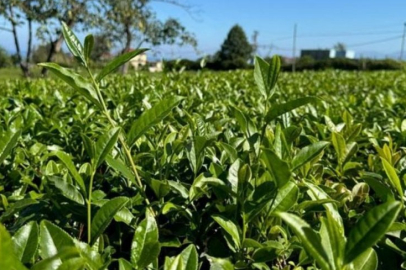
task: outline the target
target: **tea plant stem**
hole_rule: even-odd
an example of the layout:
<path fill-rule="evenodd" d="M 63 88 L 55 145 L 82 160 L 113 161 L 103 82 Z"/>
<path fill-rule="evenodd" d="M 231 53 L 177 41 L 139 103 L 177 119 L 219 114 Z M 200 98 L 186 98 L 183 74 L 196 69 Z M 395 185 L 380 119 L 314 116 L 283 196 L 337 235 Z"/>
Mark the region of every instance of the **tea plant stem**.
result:
<path fill-rule="evenodd" d="M 91 219 L 92 221 L 91 214 L 91 207 L 92 195 L 93 183 L 95 174 L 95 170 L 94 170 L 90 178 L 89 188 L 87 204 L 87 222 L 88 240 L 89 245 L 91 241 Z"/>
<path fill-rule="evenodd" d="M 125 140 L 121 132 L 121 130 L 118 138 L 126 156 L 130 163 L 131 167 L 136 179 L 138 188 L 142 194 L 148 207 L 149 207 L 153 215 L 155 216 L 155 212 L 153 210 L 150 206 L 150 203 L 144 191 L 142 182 L 137 170 L 136 166 L 132 157 L 130 149 Z M 94 77 L 92 73 L 88 67 L 87 70 L 89 74 L 96 91 L 98 98 L 101 103 L 104 113 L 110 124 L 113 128 L 117 127 L 116 123 L 111 117 L 105 104 L 104 99 L 100 91 L 99 84 L 96 82 Z"/>

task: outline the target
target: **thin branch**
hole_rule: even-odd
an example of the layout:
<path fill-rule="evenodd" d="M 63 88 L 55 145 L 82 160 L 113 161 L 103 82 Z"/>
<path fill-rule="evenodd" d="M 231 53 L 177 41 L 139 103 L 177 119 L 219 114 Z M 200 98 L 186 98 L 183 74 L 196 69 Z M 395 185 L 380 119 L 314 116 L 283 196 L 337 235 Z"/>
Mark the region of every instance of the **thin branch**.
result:
<path fill-rule="evenodd" d="M 200 8 L 196 9 L 195 10 L 196 6 L 184 3 L 182 3 L 177 0 L 153 0 L 151 1 L 157 2 L 164 3 L 172 5 L 179 7 L 185 11 L 193 20 L 200 22 L 203 20 L 197 16 L 201 15 L 202 11 Z"/>
<path fill-rule="evenodd" d="M 12 32 L 10 33 L 14 32 L 10 29 L 3 27 L 0 26 L 0 30 L 5 30 L 3 31 Z"/>

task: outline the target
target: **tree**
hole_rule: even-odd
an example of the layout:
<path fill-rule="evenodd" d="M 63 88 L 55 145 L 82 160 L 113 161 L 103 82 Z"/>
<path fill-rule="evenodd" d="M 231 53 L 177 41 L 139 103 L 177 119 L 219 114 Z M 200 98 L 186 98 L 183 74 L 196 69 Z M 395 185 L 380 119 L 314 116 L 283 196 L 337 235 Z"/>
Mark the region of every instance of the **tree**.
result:
<path fill-rule="evenodd" d="M 32 56 L 32 62 L 35 63 L 39 63 L 46 62 L 47 60 L 50 49 L 51 43 L 46 43 L 48 44 L 43 44 L 38 46 L 33 49 Z M 53 59 L 55 60 L 53 61 L 62 65 L 68 65 L 72 64 L 71 58 L 70 55 L 65 53 L 62 50 L 60 51 L 54 55 Z"/>
<path fill-rule="evenodd" d="M 50 16 L 55 13 L 53 9 L 46 8 L 50 0 L 2 0 L 0 3 L 0 17 L 2 17 L 9 23 L 11 28 L 3 28 L 1 29 L 12 33 L 16 50 L 16 59 L 25 77 L 30 75 L 29 68 L 29 64 L 31 60 L 33 28 L 33 22 L 39 22 L 43 21 Z M 25 59 L 22 54 L 21 46 L 17 31 L 17 27 L 23 25 L 26 20 L 28 31 L 27 51 L 26 51 Z"/>
<path fill-rule="evenodd" d="M 243 29 L 238 25 L 234 25 L 230 30 L 225 40 L 222 45 L 220 50 L 216 56 L 216 61 L 220 62 L 221 66 L 226 69 L 243 68 L 247 65 L 247 63 L 250 58 L 253 51 L 253 47 L 249 42 Z"/>
<path fill-rule="evenodd" d="M 335 46 L 334 44 L 334 49 L 337 51 L 346 51 L 346 45 L 344 43 L 338 42 Z"/>
<path fill-rule="evenodd" d="M 0 68 L 2 68 L 6 67 L 11 66 L 12 62 L 11 57 L 3 47 L 0 47 Z"/>
<path fill-rule="evenodd" d="M 94 36 L 94 44 L 93 49 L 90 56 L 91 60 L 96 62 L 100 61 L 103 56 L 110 53 L 111 48 L 112 50 L 113 41 L 109 33 L 102 33 L 104 34 L 99 34 Z"/>
<path fill-rule="evenodd" d="M 42 21 L 42 25 L 38 29 L 38 35 L 41 37 L 42 41 L 50 44 L 49 50 L 46 62 L 50 62 L 54 61 L 54 57 L 60 52 L 63 42 L 63 38 L 60 21 L 65 22 L 69 28 L 79 28 L 83 31 L 87 31 L 92 28 L 97 27 L 106 19 L 101 15 L 102 5 L 102 0 L 42 0 L 47 2 L 47 8 L 55 11 Z M 42 75 L 46 75 L 48 70 L 44 67 L 42 70 Z"/>
<path fill-rule="evenodd" d="M 178 20 L 171 18 L 163 22 L 157 18 L 155 13 L 152 9 L 151 4 L 152 0 L 104 0 L 105 12 L 106 19 L 109 23 L 104 25 L 104 31 L 110 33 L 119 43 L 122 49 L 122 53 L 129 51 L 135 42 L 134 48 L 140 48 L 145 43 L 155 46 L 163 44 L 176 44 L 181 45 L 189 44 L 195 47 L 197 42 L 193 35 L 186 30 L 186 29 Z M 178 6 L 188 11 L 190 7 L 176 0 L 163 0 L 159 2 L 164 2 Z M 127 70 L 124 67 L 124 72 Z"/>

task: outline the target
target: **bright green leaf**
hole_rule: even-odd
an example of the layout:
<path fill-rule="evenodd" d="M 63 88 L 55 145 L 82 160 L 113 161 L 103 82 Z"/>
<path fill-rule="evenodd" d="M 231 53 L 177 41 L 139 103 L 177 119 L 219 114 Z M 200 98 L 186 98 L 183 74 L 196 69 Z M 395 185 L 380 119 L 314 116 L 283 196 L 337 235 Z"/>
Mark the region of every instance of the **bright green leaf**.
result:
<path fill-rule="evenodd" d="M 174 107 L 176 107 L 183 98 L 175 96 L 161 101 L 155 105 L 150 109 L 146 111 L 133 123 L 129 133 L 128 134 L 128 141 L 130 146 L 132 146 L 136 140 L 140 137 L 150 128 L 161 121 L 171 112 Z"/>
<path fill-rule="evenodd" d="M 146 49 L 138 49 L 121 55 L 112 60 L 111 62 L 107 63 L 97 76 L 95 81 L 101 81 L 104 77 L 113 72 L 119 67 L 127 62 L 136 56 L 148 50 Z"/>
<path fill-rule="evenodd" d="M 54 63 L 41 63 L 37 65 L 47 68 L 58 77 L 68 84 L 86 98 L 94 104 L 100 108 L 102 108 L 101 104 L 97 95 L 96 91 L 93 86 L 80 75 L 66 68 L 64 68 Z"/>
<path fill-rule="evenodd" d="M 223 217 L 219 215 L 215 215 L 211 217 L 226 231 L 224 232 L 228 233 L 230 235 L 236 249 L 237 251 L 241 246 L 241 242 L 240 233 L 238 228 L 236 224 L 231 220 L 225 217 Z"/>
<path fill-rule="evenodd" d="M 147 213 L 146 217 L 138 226 L 135 231 L 133 240 L 131 248 L 131 261 L 134 266 L 139 269 L 144 268 L 154 261 L 158 256 L 160 252 L 160 245 L 159 241 L 158 228 L 155 219 L 151 214 Z"/>
<path fill-rule="evenodd" d="M 257 85 L 260 91 L 267 99 L 272 97 L 273 93 L 275 92 L 274 88 L 278 78 L 279 72 L 281 66 L 281 62 L 279 56 L 273 56 L 270 63 L 268 63 L 259 57 L 255 57 L 255 61 L 254 78 Z"/>
<path fill-rule="evenodd" d="M 13 243 L 11 239 L 10 235 L 6 229 L 1 223 L 0 226 L 0 269 L 26 270 L 27 269 L 22 263 L 20 260 L 13 251 L 14 249 Z"/>
<path fill-rule="evenodd" d="M 39 229 L 37 223 L 33 221 L 31 221 L 19 229 L 12 238 L 14 248 L 14 252 L 17 258 L 23 263 L 30 263 L 37 251 L 39 243 Z"/>
<path fill-rule="evenodd" d="M 0 166 L 9 154 L 10 154 L 12 150 L 16 145 L 18 141 L 18 139 L 21 135 L 21 130 L 14 132 L 10 130 L 4 134 L 0 139 Z"/>
<path fill-rule="evenodd" d="M 305 97 L 295 100 L 291 101 L 281 104 L 276 104 L 271 107 L 268 111 L 265 117 L 266 122 L 268 123 L 278 117 L 297 108 L 305 105 L 309 103 L 314 103 L 318 101 L 318 99 L 314 97 Z"/>
<path fill-rule="evenodd" d="M 73 178 L 79 186 L 81 190 L 83 195 L 86 196 L 87 193 L 86 188 L 84 182 L 82 178 L 78 172 L 73 162 L 72 161 L 71 157 L 64 152 L 60 151 L 56 151 L 54 152 L 53 152 L 64 164 L 73 177 Z"/>
<path fill-rule="evenodd" d="M 386 173 L 390 181 L 390 184 L 396 189 L 399 194 L 399 196 L 403 202 L 403 191 L 400 180 L 397 174 L 395 169 L 386 159 L 382 158 L 381 157 L 382 164 Z"/>
<path fill-rule="evenodd" d="M 265 162 L 266 166 L 273 175 L 275 179 L 276 185 L 280 188 L 287 184 L 291 177 L 291 171 L 290 171 L 288 163 L 279 158 L 272 150 L 268 149 L 263 149 L 262 156 L 262 160 Z"/>

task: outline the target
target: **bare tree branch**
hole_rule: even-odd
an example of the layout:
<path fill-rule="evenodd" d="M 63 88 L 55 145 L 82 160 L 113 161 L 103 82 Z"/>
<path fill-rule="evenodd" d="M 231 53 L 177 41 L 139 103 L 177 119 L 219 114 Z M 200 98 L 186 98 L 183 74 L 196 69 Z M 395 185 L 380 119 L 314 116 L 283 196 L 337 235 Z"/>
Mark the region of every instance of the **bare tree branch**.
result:
<path fill-rule="evenodd" d="M 3 27 L 0 26 L 0 30 L 7 31 L 7 32 L 11 32 L 12 34 L 12 30 L 7 28 Z"/>

